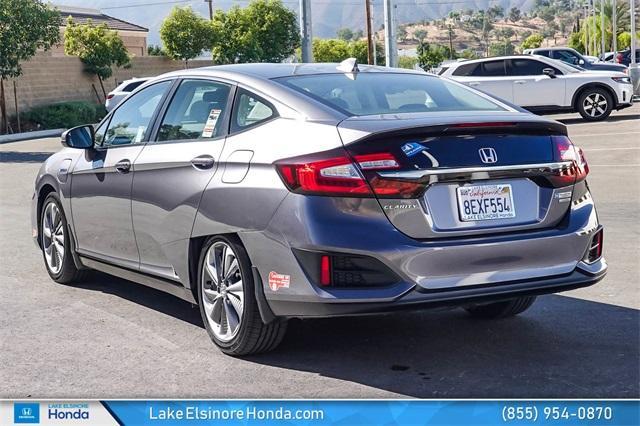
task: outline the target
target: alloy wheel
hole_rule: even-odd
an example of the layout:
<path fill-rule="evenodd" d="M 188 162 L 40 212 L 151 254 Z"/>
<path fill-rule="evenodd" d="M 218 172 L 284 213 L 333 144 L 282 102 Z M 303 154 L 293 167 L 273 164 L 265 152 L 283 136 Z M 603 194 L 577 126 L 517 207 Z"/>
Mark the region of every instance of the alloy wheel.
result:
<path fill-rule="evenodd" d="M 606 112 L 607 108 L 607 101 L 605 97 L 599 93 L 593 93 L 584 98 L 583 104 L 583 108 L 586 114 L 592 117 L 598 117 L 602 115 Z"/>
<path fill-rule="evenodd" d="M 238 258 L 231 246 L 219 240 L 210 246 L 204 259 L 202 269 L 201 297 L 207 321 L 216 338 L 223 342 L 228 342 L 236 336 L 243 320 L 244 304 L 244 295 L 243 278 Z"/>
<path fill-rule="evenodd" d="M 51 273 L 55 275 L 59 273 L 62 268 L 65 252 L 65 237 L 64 233 L 65 231 L 61 213 L 56 203 L 50 202 L 45 208 L 42 221 L 43 243 L 43 247 L 46 263 Z"/>

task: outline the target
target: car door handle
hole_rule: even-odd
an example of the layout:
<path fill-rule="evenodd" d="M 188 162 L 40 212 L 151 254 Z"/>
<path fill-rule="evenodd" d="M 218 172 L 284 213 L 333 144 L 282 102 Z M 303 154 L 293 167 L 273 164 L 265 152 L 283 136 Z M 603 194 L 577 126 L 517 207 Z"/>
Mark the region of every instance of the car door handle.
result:
<path fill-rule="evenodd" d="M 130 160 L 127 159 L 123 159 L 115 164 L 115 168 L 118 172 L 125 173 L 129 172 L 130 168 L 131 168 L 131 164 Z"/>
<path fill-rule="evenodd" d="M 515 82 L 514 80 L 514 84 L 526 84 L 526 80 L 516 80 Z"/>
<path fill-rule="evenodd" d="M 214 166 L 214 159 L 212 156 L 208 155 L 202 155 L 197 157 L 196 157 L 191 160 L 191 164 L 195 167 L 199 169 L 208 169 Z"/>
<path fill-rule="evenodd" d="M 479 86 L 480 84 L 480 82 L 469 82 L 468 85 L 471 86 Z"/>

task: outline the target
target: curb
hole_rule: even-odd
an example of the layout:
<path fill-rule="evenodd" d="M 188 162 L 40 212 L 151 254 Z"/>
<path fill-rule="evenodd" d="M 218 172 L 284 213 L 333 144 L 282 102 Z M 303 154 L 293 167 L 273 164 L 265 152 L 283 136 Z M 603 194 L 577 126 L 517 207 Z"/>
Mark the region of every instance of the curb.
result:
<path fill-rule="evenodd" d="M 0 144 L 10 143 L 20 141 L 35 139 L 54 137 L 58 137 L 67 129 L 50 129 L 46 130 L 27 132 L 5 135 L 0 135 Z"/>

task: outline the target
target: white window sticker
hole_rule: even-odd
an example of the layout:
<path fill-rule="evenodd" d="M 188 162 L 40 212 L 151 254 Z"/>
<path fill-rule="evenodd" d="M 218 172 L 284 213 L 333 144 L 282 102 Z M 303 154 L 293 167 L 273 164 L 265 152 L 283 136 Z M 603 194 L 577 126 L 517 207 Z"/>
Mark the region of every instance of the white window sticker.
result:
<path fill-rule="evenodd" d="M 146 126 L 139 126 L 137 132 L 134 142 L 134 143 L 138 143 L 141 142 L 144 136 L 146 128 Z"/>
<path fill-rule="evenodd" d="M 220 115 L 221 111 L 220 109 L 212 109 L 208 117 L 202 132 L 202 137 L 207 138 L 212 137 L 215 129 L 216 124 Z"/>

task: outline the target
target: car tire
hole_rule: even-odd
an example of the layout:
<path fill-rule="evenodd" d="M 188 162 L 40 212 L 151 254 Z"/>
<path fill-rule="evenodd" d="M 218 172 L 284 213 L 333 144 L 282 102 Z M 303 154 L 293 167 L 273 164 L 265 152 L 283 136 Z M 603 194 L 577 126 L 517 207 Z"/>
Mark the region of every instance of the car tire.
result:
<path fill-rule="evenodd" d="M 582 91 L 577 100 L 577 110 L 583 118 L 588 121 L 599 121 L 604 120 L 609 117 L 613 109 L 613 98 L 607 90 L 597 87 L 589 88 Z"/>
<path fill-rule="evenodd" d="M 235 237 L 217 236 L 208 239 L 202 248 L 198 265 L 198 276 L 197 295 L 201 316 L 206 329 L 212 341 L 223 353 L 233 356 L 243 356 L 271 351 L 281 343 L 287 329 L 287 320 L 277 319 L 267 324 L 262 321 L 254 291 L 254 282 L 248 255 L 240 242 Z"/>
<path fill-rule="evenodd" d="M 83 276 L 83 271 L 78 269 L 75 264 L 73 257 L 71 236 L 69 227 L 62 206 L 56 193 L 50 193 L 44 200 L 40 215 L 40 244 L 42 251 L 46 269 L 50 277 L 56 282 L 65 284 L 80 280 Z"/>
<path fill-rule="evenodd" d="M 487 319 L 494 319 L 510 317 L 520 314 L 530 308 L 536 299 L 535 295 L 527 297 L 523 297 L 500 302 L 478 305 L 469 306 L 464 309 L 473 317 Z"/>

